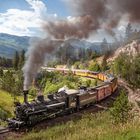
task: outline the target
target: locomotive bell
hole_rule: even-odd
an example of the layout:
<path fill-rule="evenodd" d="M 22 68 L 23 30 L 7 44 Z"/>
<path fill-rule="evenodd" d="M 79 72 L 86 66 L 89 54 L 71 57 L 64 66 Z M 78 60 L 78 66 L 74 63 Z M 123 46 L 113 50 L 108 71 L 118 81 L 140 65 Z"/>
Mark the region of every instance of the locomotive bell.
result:
<path fill-rule="evenodd" d="M 29 91 L 28 90 L 24 90 L 23 92 L 24 96 L 24 103 L 27 103 L 28 101 L 28 96 L 27 96 Z"/>

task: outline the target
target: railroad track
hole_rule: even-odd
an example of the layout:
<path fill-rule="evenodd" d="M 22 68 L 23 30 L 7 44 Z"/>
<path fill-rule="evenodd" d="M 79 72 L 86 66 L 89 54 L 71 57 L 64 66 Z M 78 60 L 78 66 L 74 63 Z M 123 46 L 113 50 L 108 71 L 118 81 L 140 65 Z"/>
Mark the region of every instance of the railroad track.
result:
<path fill-rule="evenodd" d="M 9 128 L 4 128 L 0 129 L 0 135 L 6 133 L 10 132 Z"/>

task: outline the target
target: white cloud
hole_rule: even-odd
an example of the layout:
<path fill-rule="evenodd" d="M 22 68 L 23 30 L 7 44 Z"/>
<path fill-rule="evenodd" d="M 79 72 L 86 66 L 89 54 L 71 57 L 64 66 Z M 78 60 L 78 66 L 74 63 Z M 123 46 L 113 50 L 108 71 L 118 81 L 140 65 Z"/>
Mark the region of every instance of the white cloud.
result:
<path fill-rule="evenodd" d="M 36 15 L 41 16 L 45 16 L 47 11 L 46 5 L 41 1 L 39 0 L 26 0 L 31 6 L 31 7 L 34 11 L 36 14 Z"/>
<path fill-rule="evenodd" d="M 13 9 L 9 9 L 4 13 L 0 13 L 0 32 L 12 34 L 19 35 L 26 35 L 30 36 L 35 35 L 36 31 L 32 29 L 40 30 L 41 24 L 43 21 L 44 16 L 46 15 L 47 9 L 45 5 L 42 1 L 38 0 L 26 0 L 29 4 L 31 8 L 31 10 L 27 10 Z"/>

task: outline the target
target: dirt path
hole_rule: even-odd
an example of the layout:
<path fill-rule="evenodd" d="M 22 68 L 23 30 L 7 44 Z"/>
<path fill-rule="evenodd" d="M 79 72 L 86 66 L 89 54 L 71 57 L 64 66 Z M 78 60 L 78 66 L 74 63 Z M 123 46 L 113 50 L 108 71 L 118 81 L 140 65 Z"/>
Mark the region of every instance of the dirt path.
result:
<path fill-rule="evenodd" d="M 140 93 L 137 92 L 137 93 L 131 89 L 129 84 L 123 80 L 122 79 L 118 79 L 118 81 L 119 85 L 125 87 L 123 88 L 127 89 L 128 93 L 128 98 L 130 102 L 134 105 L 133 111 L 139 116 L 140 116 L 140 108 L 137 103 L 137 100 L 140 100 Z"/>

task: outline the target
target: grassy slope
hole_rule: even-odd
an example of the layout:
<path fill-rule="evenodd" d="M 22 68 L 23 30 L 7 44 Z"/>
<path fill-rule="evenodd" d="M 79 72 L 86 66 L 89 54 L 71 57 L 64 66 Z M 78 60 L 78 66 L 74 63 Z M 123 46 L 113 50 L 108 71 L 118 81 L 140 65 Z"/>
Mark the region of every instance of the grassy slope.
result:
<path fill-rule="evenodd" d="M 13 103 L 13 99 L 11 95 L 7 92 L 6 91 L 0 90 L 0 106 L 5 110 L 11 112 L 12 109 L 13 111 L 13 105 L 14 107 Z"/>
<path fill-rule="evenodd" d="M 109 114 L 107 112 L 103 112 L 103 113 L 92 114 L 84 115 L 82 119 L 76 121 L 70 121 L 65 124 L 61 124 L 50 128 L 46 130 L 42 130 L 39 132 L 31 132 L 21 138 L 17 139 L 20 140 L 139 140 L 140 138 L 140 122 L 138 121 L 130 122 L 127 124 L 123 125 L 123 126 L 119 124 L 113 125 L 110 120 Z M 12 138 L 10 138 L 10 140 L 14 139 Z"/>
<path fill-rule="evenodd" d="M 12 96 L 11 97 L 10 93 L 7 92 L 0 89 L 0 107 L 1 107 L 6 111 L 11 112 L 9 113 L 13 114 L 14 106 L 14 100 Z M 17 100 L 19 100 L 21 102 L 23 102 L 23 97 L 21 96 L 17 97 L 16 96 Z"/>

